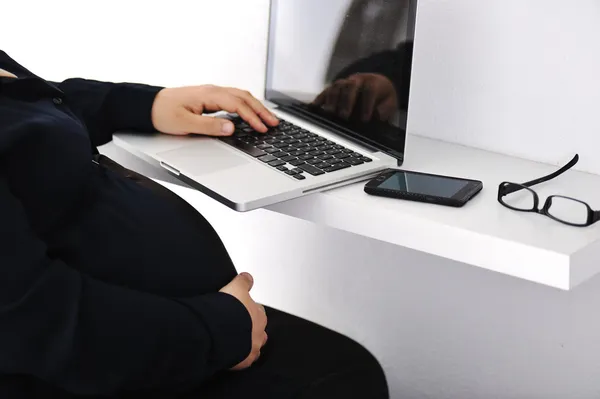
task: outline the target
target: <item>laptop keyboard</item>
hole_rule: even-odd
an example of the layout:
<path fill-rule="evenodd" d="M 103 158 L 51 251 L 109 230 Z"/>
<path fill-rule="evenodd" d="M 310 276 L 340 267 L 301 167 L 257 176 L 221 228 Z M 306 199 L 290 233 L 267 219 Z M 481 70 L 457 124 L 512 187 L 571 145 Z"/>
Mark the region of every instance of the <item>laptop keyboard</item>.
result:
<path fill-rule="evenodd" d="M 308 176 L 318 176 L 370 162 L 372 159 L 308 131 L 282 119 L 277 127 L 272 128 L 266 133 L 257 132 L 240 118 L 236 117 L 231 120 L 237 128 L 232 136 L 220 138 L 224 142 L 252 156 L 279 171 L 293 177 L 298 180 L 303 180 Z"/>

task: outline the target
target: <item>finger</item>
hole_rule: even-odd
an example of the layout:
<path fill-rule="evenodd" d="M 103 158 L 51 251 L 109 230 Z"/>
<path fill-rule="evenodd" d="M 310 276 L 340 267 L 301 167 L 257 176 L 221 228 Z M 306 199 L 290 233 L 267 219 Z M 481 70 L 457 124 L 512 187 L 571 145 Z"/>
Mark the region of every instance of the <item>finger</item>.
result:
<path fill-rule="evenodd" d="M 373 87 L 369 84 L 361 86 L 361 93 L 362 97 L 361 102 L 361 119 L 366 122 L 372 119 L 373 113 L 375 106 L 377 98 L 377 94 Z"/>
<path fill-rule="evenodd" d="M 256 324 L 256 328 L 260 330 L 266 330 L 266 329 L 268 322 L 266 311 L 263 305 L 257 304 L 256 304 L 259 310 L 258 309 L 259 314 L 252 318 L 254 319 Z"/>
<path fill-rule="evenodd" d="M 358 82 L 349 82 L 349 84 L 345 86 L 341 97 L 338 112 L 339 115 L 344 118 L 348 119 L 354 110 L 359 91 L 360 85 Z"/>
<path fill-rule="evenodd" d="M 389 121 L 392 117 L 397 109 L 397 101 L 394 96 L 390 96 L 383 102 L 377 106 L 377 112 L 379 116 L 382 121 Z"/>
<path fill-rule="evenodd" d="M 216 97 L 214 104 L 216 108 L 227 111 L 231 113 L 236 113 L 244 120 L 250 124 L 254 130 L 265 133 L 268 129 L 251 107 L 241 98 L 234 95 L 230 92 L 224 89 Z"/>
<path fill-rule="evenodd" d="M 327 111 L 332 113 L 336 111 L 340 95 L 343 85 L 344 84 L 340 82 L 336 82 L 328 91 L 325 102 L 323 108 Z"/>
<path fill-rule="evenodd" d="M 265 331 L 263 344 L 262 346 L 266 345 L 266 344 L 268 340 L 268 335 Z"/>
<path fill-rule="evenodd" d="M 252 275 L 246 272 L 244 272 L 235 277 L 238 279 L 244 284 L 244 289 L 245 287 L 249 293 L 253 287 L 254 281 Z"/>
<path fill-rule="evenodd" d="M 187 133 L 208 135 L 213 136 L 225 136 L 233 134 L 235 128 L 232 122 L 221 118 L 217 118 L 210 116 L 198 115 L 191 112 L 185 112 L 183 119 L 184 129 Z"/>
<path fill-rule="evenodd" d="M 321 92 L 313 101 L 312 104 L 316 106 L 320 106 L 324 104 L 327 96 L 327 93 L 330 88 L 327 88 Z"/>
<path fill-rule="evenodd" d="M 271 112 L 257 99 L 253 96 L 250 92 L 234 88 L 230 89 L 233 93 L 244 100 L 250 107 L 255 113 L 259 115 L 261 119 L 271 126 L 277 126 L 279 122 L 278 118 Z"/>

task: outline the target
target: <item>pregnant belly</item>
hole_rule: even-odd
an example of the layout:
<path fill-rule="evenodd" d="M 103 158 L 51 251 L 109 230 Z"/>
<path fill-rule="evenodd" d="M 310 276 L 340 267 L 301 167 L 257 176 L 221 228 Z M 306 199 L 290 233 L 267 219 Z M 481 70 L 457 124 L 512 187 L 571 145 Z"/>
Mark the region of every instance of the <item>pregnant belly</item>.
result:
<path fill-rule="evenodd" d="M 142 291 L 165 296 L 188 297 L 217 291 L 232 280 L 236 273 L 235 269 L 222 242 L 212 227 L 201 215 L 191 208 L 182 207 L 179 203 L 133 181 L 110 172 L 102 172 L 94 184 L 94 197 L 80 219 L 59 241 L 59 254 L 68 264 L 97 279 Z"/>

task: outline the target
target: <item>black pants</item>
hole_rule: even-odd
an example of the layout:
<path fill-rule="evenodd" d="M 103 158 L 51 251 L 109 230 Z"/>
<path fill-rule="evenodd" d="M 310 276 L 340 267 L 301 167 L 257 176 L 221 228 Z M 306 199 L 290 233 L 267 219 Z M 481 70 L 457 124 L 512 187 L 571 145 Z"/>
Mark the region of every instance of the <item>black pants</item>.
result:
<path fill-rule="evenodd" d="M 170 399 L 248 399 L 255 398 L 272 399 L 303 398 L 310 399 L 331 398 L 350 399 L 359 398 L 380 399 L 389 398 L 385 376 L 378 362 L 366 349 L 344 336 L 310 322 L 274 309 L 267 307 L 269 341 L 262 351 L 259 360 L 247 370 L 236 372 L 222 372 L 190 393 Z M 69 394 L 42 382 L 25 378 L 0 378 L 0 399 L 76 399 L 91 398 Z M 216 234 L 201 215 L 185 201 L 160 185 L 103 157 L 98 157 L 99 164 L 151 189 L 155 193 L 175 203 L 187 216 L 198 219 L 198 228 L 209 229 Z M 154 399 L 147 393 L 143 395 L 121 395 L 109 399 Z"/>

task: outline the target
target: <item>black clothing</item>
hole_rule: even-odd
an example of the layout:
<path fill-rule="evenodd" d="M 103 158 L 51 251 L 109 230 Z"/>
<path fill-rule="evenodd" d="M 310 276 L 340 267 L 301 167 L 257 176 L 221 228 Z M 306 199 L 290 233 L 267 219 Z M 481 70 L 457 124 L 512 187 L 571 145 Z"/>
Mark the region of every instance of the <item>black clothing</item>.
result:
<path fill-rule="evenodd" d="M 201 228 L 170 203 L 148 189 L 93 162 L 92 146 L 106 143 L 117 129 L 153 130 L 150 115 L 153 100 L 160 88 L 141 85 L 104 83 L 79 79 L 53 84 L 36 77 L 0 51 L 0 67 L 17 75 L 19 79 L 1 78 L 0 84 L 0 215 L 2 234 L 0 244 L 0 373 L 31 375 L 67 390 L 81 394 L 106 394 L 121 390 L 151 389 L 172 392 L 189 390 L 216 372 L 230 367 L 245 359 L 251 349 L 251 319 L 242 304 L 230 295 L 216 292 L 236 275 L 221 241 L 207 222 Z"/>

